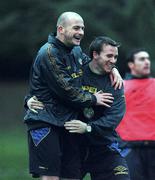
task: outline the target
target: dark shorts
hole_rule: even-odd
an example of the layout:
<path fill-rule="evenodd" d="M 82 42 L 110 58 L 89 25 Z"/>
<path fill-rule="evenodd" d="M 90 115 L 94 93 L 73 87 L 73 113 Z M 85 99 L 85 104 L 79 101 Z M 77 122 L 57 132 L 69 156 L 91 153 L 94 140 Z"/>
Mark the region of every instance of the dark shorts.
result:
<path fill-rule="evenodd" d="M 130 180 L 129 172 L 128 169 L 127 164 L 125 160 L 115 148 L 111 148 L 104 146 L 98 146 L 92 147 L 92 146 L 87 149 L 87 151 L 85 161 L 82 163 L 84 164 L 83 169 L 83 175 L 89 172 L 92 180 Z"/>
<path fill-rule="evenodd" d="M 80 176 L 80 169 L 81 165 L 80 162 L 78 144 L 76 141 L 78 139 L 76 135 L 73 135 L 60 128 L 58 128 L 51 126 L 53 127 L 46 127 L 38 129 L 28 131 L 28 135 L 29 155 L 29 165 L 30 173 L 31 173 L 33 177 L 39 177 L 43 175 L 48 176 L 56 176 L 66 178 L 79 178 Z"/>
<path fill-rule="evenodd" d="M 150 145 L 143 145 L 145 146 L 141 146 L 131 147 L 129 154 L 126 156 L 127 164 L 128 164 L 132 180 L 146 180 L 146 179 L 150 180 L 154 180 L 155 178 L 155 147 L 151 147 Z"/>

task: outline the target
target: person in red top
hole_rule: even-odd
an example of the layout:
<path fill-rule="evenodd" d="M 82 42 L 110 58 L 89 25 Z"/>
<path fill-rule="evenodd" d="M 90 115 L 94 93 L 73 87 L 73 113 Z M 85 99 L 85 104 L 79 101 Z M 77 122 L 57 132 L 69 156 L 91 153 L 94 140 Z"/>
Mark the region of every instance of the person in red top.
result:
<path fill-rule="evenodd" d="M 155 92 L 154 94 L 155 86 L 155 78 L 150 78 L 150 69 L 151 65 L 149 53 L 144 49 L 134 49 L 128 56 L 127 60 L 130 73 L 127 73 L 126 77 L 124 81 L 126 102 L 126 113 L 123 119 L 117 128 L 117 131 L 124 143 L 122 143 L 122 147 L 126 153 L 126 157 L 130 172 L 131 178 L 133 180 L 154 180 L 155 178 L 155 118 Z"/>

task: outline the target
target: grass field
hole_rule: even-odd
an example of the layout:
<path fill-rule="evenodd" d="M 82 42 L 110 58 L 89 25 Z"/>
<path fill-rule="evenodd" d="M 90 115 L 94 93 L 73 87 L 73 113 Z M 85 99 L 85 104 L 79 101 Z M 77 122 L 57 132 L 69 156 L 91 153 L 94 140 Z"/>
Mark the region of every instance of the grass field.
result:
<path fill-rule="evenodd" d="M 27 145 L 26 132 L 24 132 L 25 130 L 18 129 L 11 128 L 13 129 L 7 129 L 7 132 L 3 130 L 0 131 L 0 179 L 5 180 L 35 180 L 29 175 L 28 170 L 28 160 Z M 84 179 L 86 180 L 89 180 L 90 178 L 88 176 Z"/>
<path fill-rule="evenodd" d="M 0 143 L 0 179 L 7 180 L 28 180 L 32 179 L 28 174 L 28 168 L 27 170 L 28 165 L 27 156 L 27 148 L 26 139 L 23 132 L 22 134 L 21 131 L 15 130 L 10 130 L 4 133 L 2 129 L 0 136 L 1 138 Z"/>

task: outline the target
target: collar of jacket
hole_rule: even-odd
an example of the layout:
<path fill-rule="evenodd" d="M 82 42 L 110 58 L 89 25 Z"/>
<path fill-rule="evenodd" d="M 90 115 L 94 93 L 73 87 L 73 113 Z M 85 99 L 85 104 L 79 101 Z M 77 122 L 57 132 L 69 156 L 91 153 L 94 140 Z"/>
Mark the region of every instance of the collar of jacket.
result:
<path fill-rule="evenodd" d="M 48 39 L 48 43 L 53 44 L 57 47 L 63 49 L 67 52 L 70 53 L 72 51 L 73 47 L 68 47 L 58 39 L 56 37 L 56 33 L 51 33 L 50 35 L 49 33 Z"/>

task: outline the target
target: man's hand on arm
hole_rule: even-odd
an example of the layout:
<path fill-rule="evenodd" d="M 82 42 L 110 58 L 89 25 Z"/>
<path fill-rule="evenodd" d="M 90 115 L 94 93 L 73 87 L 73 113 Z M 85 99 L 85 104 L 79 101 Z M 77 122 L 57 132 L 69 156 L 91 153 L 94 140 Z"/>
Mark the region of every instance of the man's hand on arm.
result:
<path fill-rule="evenodd" d="M 101 91 L 98 92 L 94 94 L 97 100 L 97 101 L 96 105 L 100 105 L 108 107 L 112 107 L 108 104 L 112 104 L 113 103 L 113 99 L 114 99 L 112 95 L 113 94 L 108 93 L 104 93 Z M 31 97 L 27 102 L 27 105 L 29 109 L 35 113 L 38 113 L 37 110 L 40 109 L 42 110 L 44 108 L 44 104 L 42 102 L 38 101 L 37 97 L 35 96 Z"/>
<path fill-rule="evenodd" d="M 119 72 L 116 68 L 113 68 L 111 71 L 110 77 L 112 85 L 113 87 L 114 85 L 115 91 L 118 87 L 118 89 L 122 89 L 121 88 L 123 85 L 123 80 Z"/>
<path fill-rule="evenodd" d="M 98 92 L 94 94 L 96 98 L 97 102 L 96 105 L 101 105 L 107 107 L 111 107 L 110 104 L 112 104 L 114 99 L 111 93 L 103 93 L 102 91 L 98 91 Z"/>
<path fill-rule="evenodd" d="M 86 124 L 86 123 L 83 122 L 79 120 L 73 120 L 66 122 L 64 125 L 65 129 L 69 131 L 71 133 L 77 133 L 82 134 L 87 132 L 91 132 L 91 126 Z"/>
<path fill-rule="evenodd" d="M 35 113 L 39 113 L 36 111 L 39 109 L 43 109 L 44 107 L 43 103 L 39 101 L 38 100 L 36 96 L 31 97 L 27 102 L 27 105 L 29 109 Z"/>

